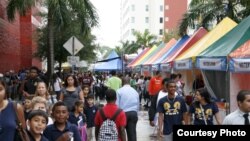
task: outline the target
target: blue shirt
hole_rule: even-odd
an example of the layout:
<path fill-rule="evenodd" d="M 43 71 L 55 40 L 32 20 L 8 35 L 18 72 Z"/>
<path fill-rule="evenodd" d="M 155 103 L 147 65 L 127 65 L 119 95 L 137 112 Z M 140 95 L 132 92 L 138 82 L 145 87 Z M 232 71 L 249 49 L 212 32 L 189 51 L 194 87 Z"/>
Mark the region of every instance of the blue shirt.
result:
<path fill-rule="evenodd" d="M 0 113 L 0 137 L 1 141 L 12 141 L 14 140 L 14 136 L 16 127 L 16 117 L 13 103 L 10 101 L 8 101 L 8 103 L 5 109 L 3 109 Z"/>
<path fill-rule="evenodd" d="M 84 112 L 86 116 L 87 124 L 87 128 L 94 127 L 95 126 L 94 121 L 96 113 L 98 110 L 98 108 L 94 105 L 91 107 L 87 106 L 84 110 Z"/>
<path fill-rule="evenodd" d="M 157 111 L 164 114 L 164 118 L 163 133 L 165 135 L 170 135 L 168 134 L 172 133 L 173 125 L 181 125 L 182 123 L 183 117 L 183 113 L 187 112 L 187 110 L 184 99 L 180 96 L 177 96 L 173 99 L 169 99 L 168 96 L 164 96 L 166 97 L 161 98 L 159 102 L 157 107 Z"/>
<path fill-rule="evenodd" d="M 136 111 L 137 113 L 139 110 L 139 95 L 137 91 L 132 87 L 129 85 L 124 85 L 122 88 L 118 89 L 116 93 L 117 93 L 117 97 L 116 104 L 122 109 L 123 109 L 124 112 Z"/>
<path fill-rule="evenodd" d="M 27 131 L 30 141 L 36 141 L 29 131 L 27 129 Z M 50 141 L 42 134 L 41 133 L 41 137 L 40 141 Z"/>
<path fill-rule="evenodd" d="M 44 136 L 50 141 L 56 141 L 57 139 L 58 138 L 63 134 L 66 132 L 71 132 L 73 133 L 74 141 L 81 141 L 80 133 L 76 125 L 70 124 L 72 123 L 67 122 L 64 130 L 62 131 L 59 130 L 55 125 L 55 123 L 47 126 L 45 130 L 44 131 Z"/>
<path fill-rule="evenodd" d="M 82 122 L 80 124 L 82 127 L 86 122 L 85 116 L 81 113 L 76 117 L 74 113 L 75 112 L 70 112 L 68 120 L 69 122 L 77 126 L 78 126 L 78 121 L 82 120 Z"/>

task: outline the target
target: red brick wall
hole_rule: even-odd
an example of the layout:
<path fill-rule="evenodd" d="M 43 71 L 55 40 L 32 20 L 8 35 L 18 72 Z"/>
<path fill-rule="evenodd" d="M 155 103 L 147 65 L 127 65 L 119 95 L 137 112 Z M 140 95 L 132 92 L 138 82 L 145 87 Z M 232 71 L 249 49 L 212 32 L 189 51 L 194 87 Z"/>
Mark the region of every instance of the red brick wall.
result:
<path fill-rule="evenodd" d="M 0 55 L 0 72 L 2 72 L 2 73 L 11 69 L 18 70 L 20 67 L 20 36 L 19 25 L 20 27 L 19 17 L 17 14 L 16 19 L 13 23 L 9 23 L 7 19 L 6 11 L 5 7 L 6 3 L 6 1 L 2 0 L 0 2 Z"/>
<path fill-rule="evenodd" d="M 20 43 L 21 55 L 20 53 L 21 61 L 21 67 L 27 67 L 32 66 L 32 30 L 31 15 L 31 11 L 28 11 L 25 17 L 20 17 Z"/>
<path fill-rule="evenodd" d="M 165 0 L 165 6 L 164 11 L 165 9 L 164 16 L 165 17 L 164 20 L 167 16 L 169 20 L 168 21 L 164 21 L 164 29 L 168 29 L 169 31 L 175 29 L 177 29 L 180 21 L 182 19 L 182 15 L 187 11 L 187 0 Z M 166 5 L 168 5 L 169 9 L 166 9 Z"/>
<path fill-rule="evenodd" d="M 41 64 L 40 60 L 33 58 L 33 54 L 36 50 L 37 49 L 37 45 L 35 44 L 36 40 L 33 40 L 33 36 L 35 29 L 32 24 L 31 21 L 31 11 L 29 11 L 25 17 L 19 17 L 17 13 L 16 18 L 13 23 L 9 23 L 7 19 L 6 10 L 7 0 L 1 0 L 0 3 L 0 73 L 2 73 L 11 69 L 13 69 L 17 71 L 22 68 L 27 68 L 33 65 L 37 66 L 41 69 Z"/>

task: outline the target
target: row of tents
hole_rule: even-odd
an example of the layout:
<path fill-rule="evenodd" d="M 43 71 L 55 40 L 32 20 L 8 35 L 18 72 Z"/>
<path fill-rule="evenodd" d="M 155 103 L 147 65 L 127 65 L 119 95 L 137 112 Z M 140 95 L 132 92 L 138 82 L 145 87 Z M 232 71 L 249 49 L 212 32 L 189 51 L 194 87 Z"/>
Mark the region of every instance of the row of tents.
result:
<path fill-rule="evenodd" d="M 229 18 L 227 16 L 209 32 L 205 29 L 201 27 L 191 36 L 184 36 L 178 40 L 172 39 L 166 44 L 163 43 L 158 46 L 154 46 L 151 48 L 147 48 L 140 53 L 127 67 L 133 68 L 135 71 L 150 72 L 153 70 L 160 70 L 164 72 L 177 71 L 182 73 L 185 78 L 187 86 L 185 86 L 186 91 L 191 91 L 192 87 L 192 82 L 197 73 L 201 73 L 204 79 L 204 81 L 210 92 L 213 96 L 225 100 L 230 103 L 230 109 L 234 110 L 237 106 L 235 98 L 239 90 L 244 89 L 250 89 L 250 85 L 247 81 L 250 77 L 250 16 L 238 24 Z"/>

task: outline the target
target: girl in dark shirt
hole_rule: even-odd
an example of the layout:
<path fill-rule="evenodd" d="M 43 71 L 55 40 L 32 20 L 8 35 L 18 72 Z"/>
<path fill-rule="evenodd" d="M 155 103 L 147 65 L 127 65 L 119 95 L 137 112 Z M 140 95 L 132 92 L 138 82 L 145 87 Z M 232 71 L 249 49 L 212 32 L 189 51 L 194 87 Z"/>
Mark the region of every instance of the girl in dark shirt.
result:
<path fill-rule="evenodd" d="M 85 101 L 84 100 L 84 98 L 82 90 L 80 86 L 78 86 L 77 80 L 75 76 L 70 74 L 70 75 L 67 76 L 65 80 L 65 87 L 63 88 L 62 89 L 60 97 L 60 101 L 63 101 L 67 106 L 70 112 L 73 110 L 74 104 L 77 100 Z"/>
<path fill-rule="evenodd" d="M 86 123 L 85 115 L 83 113 L 84 105 L 82 101 L 76 101 L 74 105 L 74 112 L 70 112 L 69 119 L 67 120 L 71 123 L 76 125 L 77 126 L 84 126 Z"/>
<path fill-rule="evenodd" d="M 194 119 L 193 124 L 196 125 L 213 125 L 213 117 L 214 115 L 217 122 L 217 124 L 221 124 L 218 107 L 216 104 L 216 103 L 210 101 L 210 95 L 207 90 L 206 88 L 199 88 L 195 93 L 195 100 L 196 100 L 191 106 L 189 112 L 190 122 L 193 114 L 194 115 Z"/>

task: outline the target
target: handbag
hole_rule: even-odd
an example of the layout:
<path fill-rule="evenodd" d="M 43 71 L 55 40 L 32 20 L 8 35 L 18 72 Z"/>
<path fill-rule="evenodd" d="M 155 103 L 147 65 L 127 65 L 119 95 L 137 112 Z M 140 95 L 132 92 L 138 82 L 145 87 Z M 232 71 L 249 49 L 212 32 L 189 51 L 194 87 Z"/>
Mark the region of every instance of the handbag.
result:
<path fill-rule="evenodd" d="M 14 137 L 14 141 L 30 141 L 29 137 L 26 130 L 22 127 L 22 122 L 21 124 L 20 119 L 23 118 L 19 116 L 17 107 L 17 103 L 15 102 L 13 102 L 14 110 L 15 110 L 16 122 L 16 129 Z"/>

